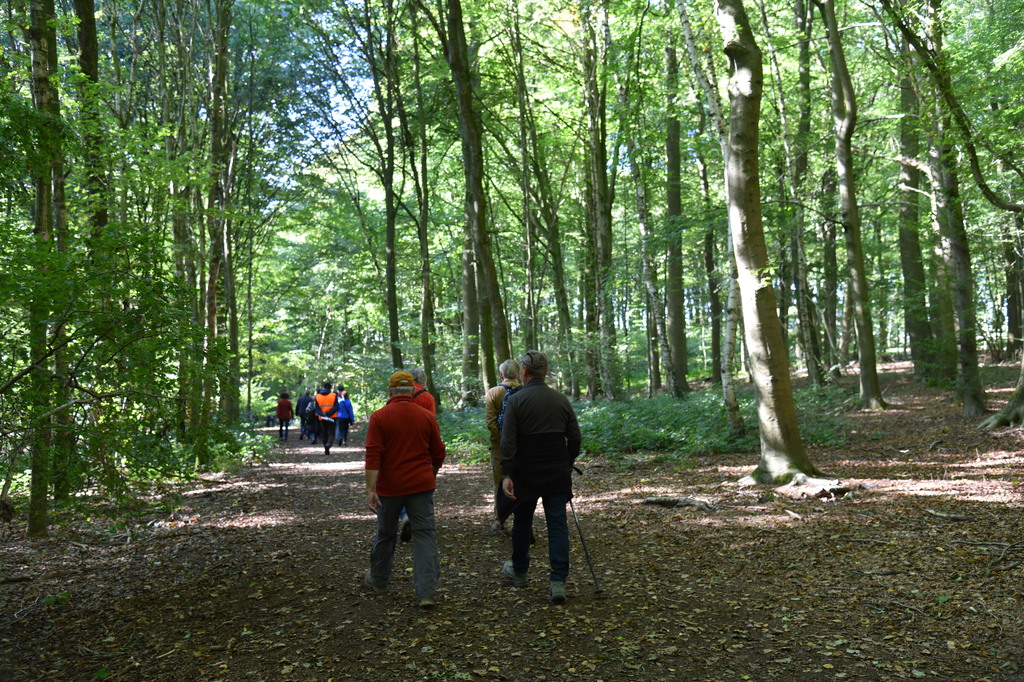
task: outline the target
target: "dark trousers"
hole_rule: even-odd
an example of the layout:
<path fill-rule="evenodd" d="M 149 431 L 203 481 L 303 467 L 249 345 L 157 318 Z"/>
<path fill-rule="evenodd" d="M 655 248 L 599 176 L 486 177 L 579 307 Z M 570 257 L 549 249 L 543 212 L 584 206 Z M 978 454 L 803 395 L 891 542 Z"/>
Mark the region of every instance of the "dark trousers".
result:
<path fill-rule="evenodd" d="M 324 445 L 325 453 L 333 445 L 335 430 L 335 422 L 321 419 L 317 417 L 319 423 L 320 437 Z"/>
<path fill-rule="evenodd" d="M 533 518 L 538 501 L 542 500 L 546 519 L 551 581 L 565 582 L 569 571 L 569 536 L 566 507 L 571 496 L 570 492 L 540 496 L 535 494 L 517 495 L 512 534 L 512 560 L 514 573 L 527 573 L 530 561 L 529 552 L 531 543 Z"/>
<path fill-rule="evenodd" d="M 349 418 L 336 418 L 336 435 L 340 445 L 347 445 L 348 434 L 351 421 Z"/>

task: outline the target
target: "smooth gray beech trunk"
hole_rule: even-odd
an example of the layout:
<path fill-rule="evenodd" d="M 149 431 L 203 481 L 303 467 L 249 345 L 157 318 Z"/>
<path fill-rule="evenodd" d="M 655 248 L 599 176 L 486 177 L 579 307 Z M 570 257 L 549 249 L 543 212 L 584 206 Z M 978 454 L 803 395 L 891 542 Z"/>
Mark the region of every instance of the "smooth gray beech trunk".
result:
<path fill-rule="evenodd" d="M 494 352 L 500 358 L 512 357 L 507 318 L 494 263 L 487 226 L 487 195 L 484 188 L 483 130 L 477 109 L 473 72 L 461 0 L 448 0 L 444 25 L 424 2 L 416 2 L 419 8 L 433 25 L 440 41 L 451 73 L 459 116 L 458 127 L 461 141 L 465 186 L 464 206 L 467 235 L 470 239 L 485 290 L 478 293 L 488 298 L 493 322 Z M 473 337 L 464 336 L 463 369 L 466 370 L 466 356 L 471 350 L 468 346 L 477 343 L 474 331 Z M 479 373 L 462 378 L 464 392 L 467 385 L 479 381 Z M 468 289 L 464 287 L 465 305 L 470 306 Z M 466 258 L 464 254 L 463 263 L 465 269 Z"/>
<path fill-rule="evenodd" d="M 727 227 L 729 273 L 726 279 L 728 286 L 725 320 L 724 347 L 721 352 L 722 362 L 720 377 L 729 431 L 734 435 L 742 435 L 745 429 L 735 390 L 734 380 L 737 342 L 740 312 L 740 297 L 737 276 L 737 270 L 731 232 Z M 713 67 L 715 61 L 702 62 L 693 34 L 685 3 L 679 3 L 679 13 L 687 49 L 694 75 L 705 95 L 708 110 L 719 140 L 724 165 L 727 166 L 729 154 L 728 128 L 722 109 L 721 100 Z M 698 160 L 705 205 L 710 208 L 711 191 L 706 166 Z M 711 241 L 705 245 L 705 269 L 710 280 L 716 277 L 709 261 L 713 251 L 713 236 L 710 229 Z M 709 290 L 712 294 L 712 305 L 716 302 L 717 288 L 709 284 Z M 726 192 L 728 204 L 729 184 L 726 176 Z"/>
<path fill-rule="evenodd" d="M 787 483 L 797 474 L 815 475 L 819 473 L 809 459 L 799 434 L 792 392 L 789 363 L 777 310 L 777 300 L 771 282 L 761 207 L 759 160 L 759 134 L 760 106 L 763 87 L 761 52 L 756 44 L 741 0 L 717 0 L 716 13 L 730 67 L 729 93 L 730 107 L 726 171 L 729 202 L 729 221 L 743 305 L 744 331 L 757 398 L 761 453 L 759 464 L 750 477 L 760 483 Z"/>
<path fill-rule="evenodd" d="M 851 295 L 850 307 L 855 325 L 859 366 L 860 401 L 863 407 L 880 410 L 885 407 L 877 374 L 876 355 L 869 288 L 861 235 L 861 216 L 857 198 L 852 139 L 857 120 L 857 108 L 855 96 L 841 41 L 833 0 L 815 0 L 825 24 L 832 67 L 832 99 L 837 175 L 850 279 Z"/>

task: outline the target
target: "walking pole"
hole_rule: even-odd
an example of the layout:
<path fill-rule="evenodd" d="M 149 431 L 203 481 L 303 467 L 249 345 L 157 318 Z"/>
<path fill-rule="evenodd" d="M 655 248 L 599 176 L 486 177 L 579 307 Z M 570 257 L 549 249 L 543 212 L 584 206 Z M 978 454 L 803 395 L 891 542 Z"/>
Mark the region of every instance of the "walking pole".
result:
<path fill-rule="evenodd" d="M 600 586 L 589 552 L 575 508 L 571 498 L 570 497 L 569 503 L 575 523 L 589 568 L 592 576 L 595 588 L 594 592 L 596 596 L 602 596 L 603 590 Z"/>

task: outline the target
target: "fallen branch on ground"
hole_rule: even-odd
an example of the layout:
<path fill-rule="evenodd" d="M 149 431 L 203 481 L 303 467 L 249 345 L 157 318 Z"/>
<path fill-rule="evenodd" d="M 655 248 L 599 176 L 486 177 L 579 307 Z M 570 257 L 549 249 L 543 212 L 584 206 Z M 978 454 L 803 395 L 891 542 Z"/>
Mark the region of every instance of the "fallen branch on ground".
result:
<path fill-rule="evenodd" d="M 926 508 L 923 511 L 933 516 L 952 521 L 967 521 L 971 518 L 962 515 L 946 513 Z"/>
<path fill-rule="evenodd" d="M 651 497 L 643 500 L 643 504 L 655 505 L 669 508 L 674 507 L 693 507 L 705 511 L 715 511 L 717 508 L 713 505 L 696 499 L 680 497 Z"/>

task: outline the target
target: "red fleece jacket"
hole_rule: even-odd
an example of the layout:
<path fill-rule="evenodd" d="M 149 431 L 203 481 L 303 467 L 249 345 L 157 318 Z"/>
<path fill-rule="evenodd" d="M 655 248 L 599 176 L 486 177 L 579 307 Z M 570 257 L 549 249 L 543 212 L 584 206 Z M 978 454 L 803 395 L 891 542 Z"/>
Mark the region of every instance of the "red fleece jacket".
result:
<path fill-rule="evenodd" d="M 396 496 L 416 493 L 436 489 L 435 473 L 441 467 L 446 455 L 446 448 L 441 438 L 437 421 L 431 413 L 414 403 L 412 397 L 399 395 L 391 397 L 386 406 L 371 415 L 366 438 L 365 469 L 379 471 L 375 490 L 379 496 Z"/>

